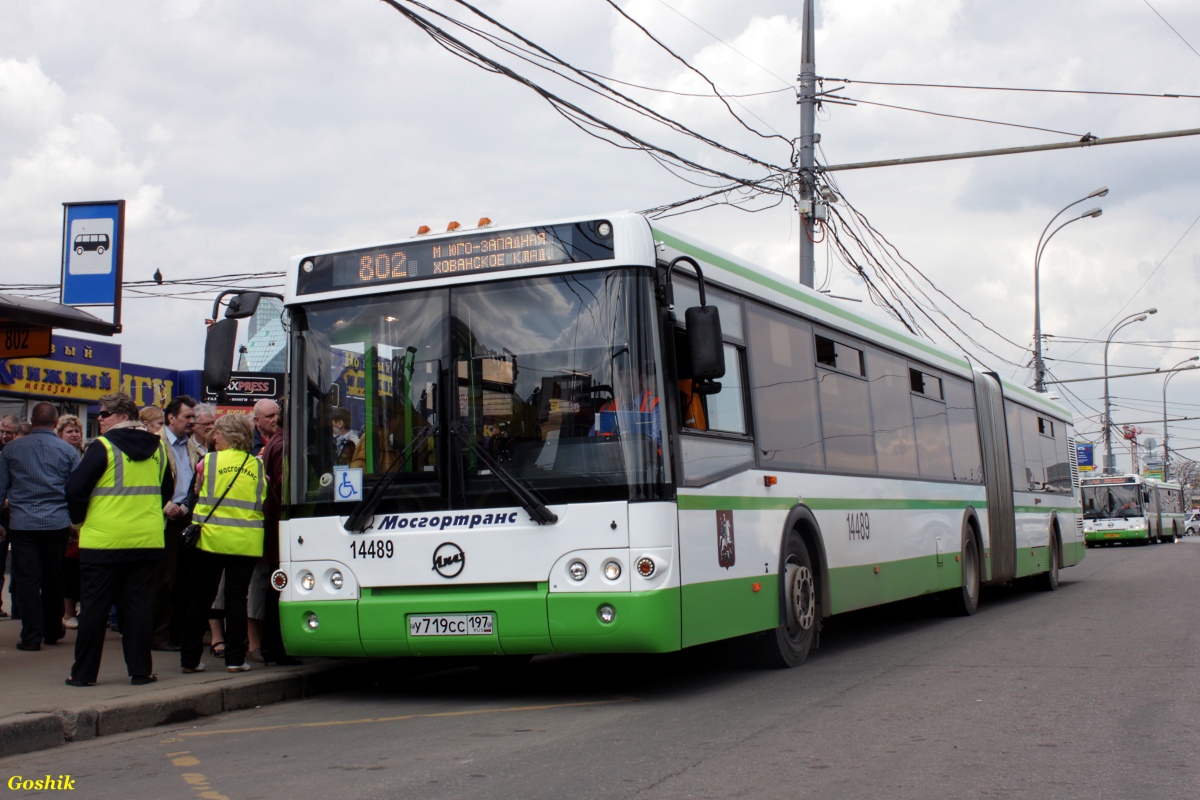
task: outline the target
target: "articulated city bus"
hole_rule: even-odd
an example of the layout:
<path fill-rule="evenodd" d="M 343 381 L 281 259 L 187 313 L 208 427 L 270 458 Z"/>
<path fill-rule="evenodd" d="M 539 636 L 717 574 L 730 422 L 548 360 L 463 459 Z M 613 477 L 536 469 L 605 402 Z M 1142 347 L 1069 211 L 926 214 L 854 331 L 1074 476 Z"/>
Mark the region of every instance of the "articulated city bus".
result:
<path fill-rule="evenodd" d="M 287 652 L 300 656 L 519 655 L 559 652 L 667 652 L 737 636 L 762 663 L 787 667 L 803 661 L 831 615 L 922 595 L 944 593 L 958 613 L 974 614 L 982 586 L 1030 578 L 1054 590 L 1060 570 L 1084 555 L 1070 415 L 1065 410 L 893 325 L 632 214 L 623 213 L 505 228 L 457 230 L 377 246 L 302 255 L 291 264 L 284 306 L 290 333 L 285 506 L 277 585 Z M 253 313 L 254 298 L 242 295 L 211 331 L 206 361 L 210 384 L 227 377 L 237 319 Z M 348 414 L 358 439 L 351 448 L 331 432 Z"/>
<path fill-rule="evenodd" d="M 1081 480 L 1085 543 L 1089 547 L 1102 543 L 1131 542 L 1149 544 L 1160 542 L 1176 542 L 1185 533 L 1185 515 L 1183 491 L 1179 484 L 1163 482 L 1136 474 L 1090 476 Z"/>

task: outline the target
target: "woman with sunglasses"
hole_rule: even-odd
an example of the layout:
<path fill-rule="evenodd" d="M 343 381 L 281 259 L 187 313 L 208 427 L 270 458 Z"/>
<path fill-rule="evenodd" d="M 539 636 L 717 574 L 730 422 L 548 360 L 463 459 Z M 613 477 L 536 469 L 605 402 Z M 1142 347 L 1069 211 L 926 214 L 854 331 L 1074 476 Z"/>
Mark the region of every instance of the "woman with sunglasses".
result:
<path fill-rule="evenodd" d="M 72 526 L 79 527 L 81 598 L 74 662 L 67 685 L 80 687 L 95 684 L 101 660 L 109 609 L 115 601 L 121 609 L 122 645 L 127 669 L 134 686 L 156 682 L 152 667 L 151 642 L 153 630 L 152 590 L 155 564 L 163 555 L 164 506 L 174 492 L 174 479 L 167 467 L 166 445 L 139 422 L 137 405 L 128 394 L 119 391 L 100 397 L 99 433 L 66 483 L 66 494 Z"/>

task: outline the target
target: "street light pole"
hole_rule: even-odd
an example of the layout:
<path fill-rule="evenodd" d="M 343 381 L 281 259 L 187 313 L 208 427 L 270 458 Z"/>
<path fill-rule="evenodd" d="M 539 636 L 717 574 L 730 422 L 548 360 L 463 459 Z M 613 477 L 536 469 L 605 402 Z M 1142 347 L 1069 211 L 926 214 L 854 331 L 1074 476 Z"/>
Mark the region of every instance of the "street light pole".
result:
<path fill-rule="evenodd" d="M 1054 215 L 1043 230 L 1035 249 L 1034 280 L 1034 344 L 1035 392 L 1045 393 L 1045 368 L 1042 353 L 1042 345 L 1040 307 L 1040 259 L 1046 245 L 1053 236 L 1065 226 L 1081 219 L 1098 217 L 1103 213 L 1101 208 L 1094 208 L 1061 224 L 1047 236 L 1047 232 L 1056 219 L 1073 206 L 1092 198 L 1106 196 L 1109 190 L 1105 187 L 1100 187 L 1086 196 L 1067 205 Z"/>
<path fill-rule="evenodd" d="M 1157 308 L 1151 308 L 1128 316 L 1117 323 L 1111 331 L 1106 340 L 1104 350 L 1104 421 L 1105 455 L 1104 474 L 1112 474 L 1115 470 L 1111 445 L 1111 430 L 1112 426 L 1110 406 L 1108 363 L 1108 349 L 1113 337 L 1117 331 L 1126 326 L 1133 323 L 1143 321 L 1150 315 L 1157 313 Z"/>
<path fill-rule="evenodd" d="M 1184 370 L 1179 369 L 1182 365 L 1200 360 L 1200 355 L 1188 358 L 1171 368 L 1163 383 L 1163 481 L 1169 481 L 1170 477 L 1168 440 L 1168 423 L 1166 397 L 1167 386 L 1172 377 Z M 1196 364 L 1192 365 L 1184 369 L 1196 369 Z"/>

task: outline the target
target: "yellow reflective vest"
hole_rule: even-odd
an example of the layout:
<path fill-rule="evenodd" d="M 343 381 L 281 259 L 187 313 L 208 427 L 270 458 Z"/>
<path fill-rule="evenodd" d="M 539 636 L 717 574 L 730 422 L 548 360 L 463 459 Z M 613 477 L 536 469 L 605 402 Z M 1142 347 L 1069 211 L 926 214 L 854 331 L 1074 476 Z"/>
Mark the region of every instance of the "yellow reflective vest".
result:
<path fill-rule="evenodd" d="M 266 489 L 265 475 L 260 461 L 242 450 L 224 450 L 206 454 L 197 470 L 200 474 L 199 497 L 192 518 L 203 525 L 198 547 L 212 553 L 261 557 L 263 553 L 264 527 L 263 503 Z"/>
<path fill-rule="evenodd" d="M 164 521 L 161 489 L 166 467 L 166 453 L 162 444 L 151 457 L 141 461 L 132 460 L 106 437 L 102 436 L 97 439 L 106 449 L 108 466 L 91 493 L 85 521 L 80 530 L 80 549 L 107 549 L 164 548 Z"/>

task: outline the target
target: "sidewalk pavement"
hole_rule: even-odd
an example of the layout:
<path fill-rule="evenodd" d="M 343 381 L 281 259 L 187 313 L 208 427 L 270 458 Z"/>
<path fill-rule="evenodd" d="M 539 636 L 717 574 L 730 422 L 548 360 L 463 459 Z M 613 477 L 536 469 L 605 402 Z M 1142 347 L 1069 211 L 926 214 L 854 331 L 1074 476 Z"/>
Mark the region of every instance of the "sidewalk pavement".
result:
<path fill-rule="evenodd" d="M 88 687 L 65 686 L 73 662 L 76 631 L 70 630 L 61 642 L 32 653 L 15 649 L 21 622 L 7 618 L 0 620 L 0 753 L 1 757 L 54 747 L 69 742 L 186 721 L 205 716 L 315 695 L 351 685 L 380 664 L 370 659 L 343 660 L 326 658 L 306 658 L 303 665 L 289 667 L 254 665 L 249 672 L 227 673 L 223 660 L 204 653 L 207 672 L 182 675 L 177 652 L 153 652 L 157 683 L 133 687 L 125 669 L 120 636 L 108 631 L 98 682 Z"/>

